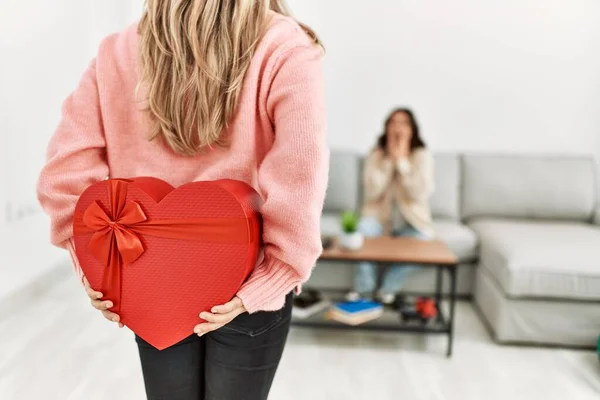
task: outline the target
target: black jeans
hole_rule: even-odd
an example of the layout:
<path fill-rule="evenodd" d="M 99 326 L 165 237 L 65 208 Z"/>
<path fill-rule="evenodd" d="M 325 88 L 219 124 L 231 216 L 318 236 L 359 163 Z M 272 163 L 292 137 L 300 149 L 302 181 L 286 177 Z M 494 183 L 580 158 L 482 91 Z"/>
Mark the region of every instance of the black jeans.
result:
<path fill-rule="evenodd" d="M 277 368 L 281 358 L 290 326 L 292 294 L 289 294 L 284 309 L 274 312 L 261 312 L 253 314 L 242 314 L 223 328 L 200 337 L 194 334 L 172 347 L 159 351 L 140 338 L 136 336 L 140 355 L 146 391 L 148 400 L 266 400 Z"/>

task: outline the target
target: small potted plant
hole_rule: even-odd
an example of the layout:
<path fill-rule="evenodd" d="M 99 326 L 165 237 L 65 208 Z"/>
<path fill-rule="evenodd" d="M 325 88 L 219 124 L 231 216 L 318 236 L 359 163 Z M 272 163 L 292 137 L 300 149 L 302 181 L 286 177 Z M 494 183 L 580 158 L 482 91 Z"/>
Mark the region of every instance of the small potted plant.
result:
<path fill-rule="evenodd" d="M 348 211 L 343 213 L 341 219 L 342 231 L 344 232 L 340 235 L 339 242 L 340 246 L 346 249 L 351 250 L 357 250 L 362 247 L 364 242 L 364 238 L 363 234 L 358 231 L 359 218 L 354 212 Z"/>

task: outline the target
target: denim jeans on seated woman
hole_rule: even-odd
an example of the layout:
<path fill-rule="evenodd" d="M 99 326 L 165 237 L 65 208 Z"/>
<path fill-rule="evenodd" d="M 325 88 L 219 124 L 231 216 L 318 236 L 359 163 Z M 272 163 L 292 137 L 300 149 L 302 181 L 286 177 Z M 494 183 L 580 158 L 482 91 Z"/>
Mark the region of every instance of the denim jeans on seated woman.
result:
<path fill-rule="evenodd" d="M 388 267 L 383 278 L 382 285 L 380 289 L 381 293 L 386 295 L 398 293 L 402 288 L 407 276 L 416 269 L 419 268 L 419 264 L 402 263 Z M 355 276 L 354 290 L 360 294 L 367 297 L 371 295 L 376 290 L 377 280 L 377 268 L 375 264 L 370 262 L 362 262 L 357 265 Z M 365 217 L 360 221 L 359 230 L 366 237 L 375 237 L 382 236 L 384 232 L 383 226 L 376 218 L 370 217 Z M 431 240 L 431 238 L 421 233 L 409 225 L 405 227 L 394 231 L 392 235 L 396 237 L 407 237 L 425 240 Z"/>

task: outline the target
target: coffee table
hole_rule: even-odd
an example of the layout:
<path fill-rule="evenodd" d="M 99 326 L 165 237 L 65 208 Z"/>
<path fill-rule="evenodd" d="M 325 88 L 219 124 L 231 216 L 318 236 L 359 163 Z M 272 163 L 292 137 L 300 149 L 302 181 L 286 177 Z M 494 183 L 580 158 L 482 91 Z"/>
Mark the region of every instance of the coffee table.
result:
<path fill-rule="evenodd" d="M 393 331 L 444 334 L 448 335 L 447 354 L 448 358 L 452 354 L 455 311 L 457 296 L 457 258 L 443 241 L 425 241 L 409 238 L 379 237 L 365 239 L 363 247 L 355 252 L 342 249 L 336 242 L 322 253 L 320 260 L 331 262 L 353 263 L 366 261 L 375 263 L 378 267 L 379 283 L 387 266 L 402 263 L 418 264 L 426 268 L 436 268 L 436 281 L 434 297 L 438 313 L 437 317 L 432 324 L 416 325 L 401 323 L 398 318 L 391 321 L 383 321 L 377 320 L 357 326 L 351 326 L 319 318 L 312 318 L 304 320 L 294 320 L 294 325 L 299 326 L 322 328 L 353 329 Z M 441 306 L 442 298 L 443 276 L 445 271 L 450 275 L 450 300 L 448 315 L 444 313 Z"/>

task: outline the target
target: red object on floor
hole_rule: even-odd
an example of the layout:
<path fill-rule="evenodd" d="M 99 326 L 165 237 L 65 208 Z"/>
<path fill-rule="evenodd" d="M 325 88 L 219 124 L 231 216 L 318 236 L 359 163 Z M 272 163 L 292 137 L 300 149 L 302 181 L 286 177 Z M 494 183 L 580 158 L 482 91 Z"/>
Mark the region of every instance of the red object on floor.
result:
<path fill-rule="evenodd" d="M 104 298 L 114 303 L 112 310 L 120 315 L 121 322 L 149 343 L 161 350 L 177 343 L 193 333 L 194 326 L 202 322 L 199 313 L 230 301 L 256 265 L 260 247 L 260 197 L 250 186 L 240 181 L 228 180 L 189 183 L 176 188 L 157 178 L 143 177 L 130 179 L 111 179 L 94 184 L 81 195 L 76 207 L 74 219 L 74 236 L 76 253 L 82 269 L 92 288 L 103 293 Z"/>
<path fill-rule="evenodd" d="M 423 298 L 419 298 L 416 303 L 416 310 L 419 315 L 423 318 L 433 318 L 437 316 L 437 310 L 434 299 Z"/>

